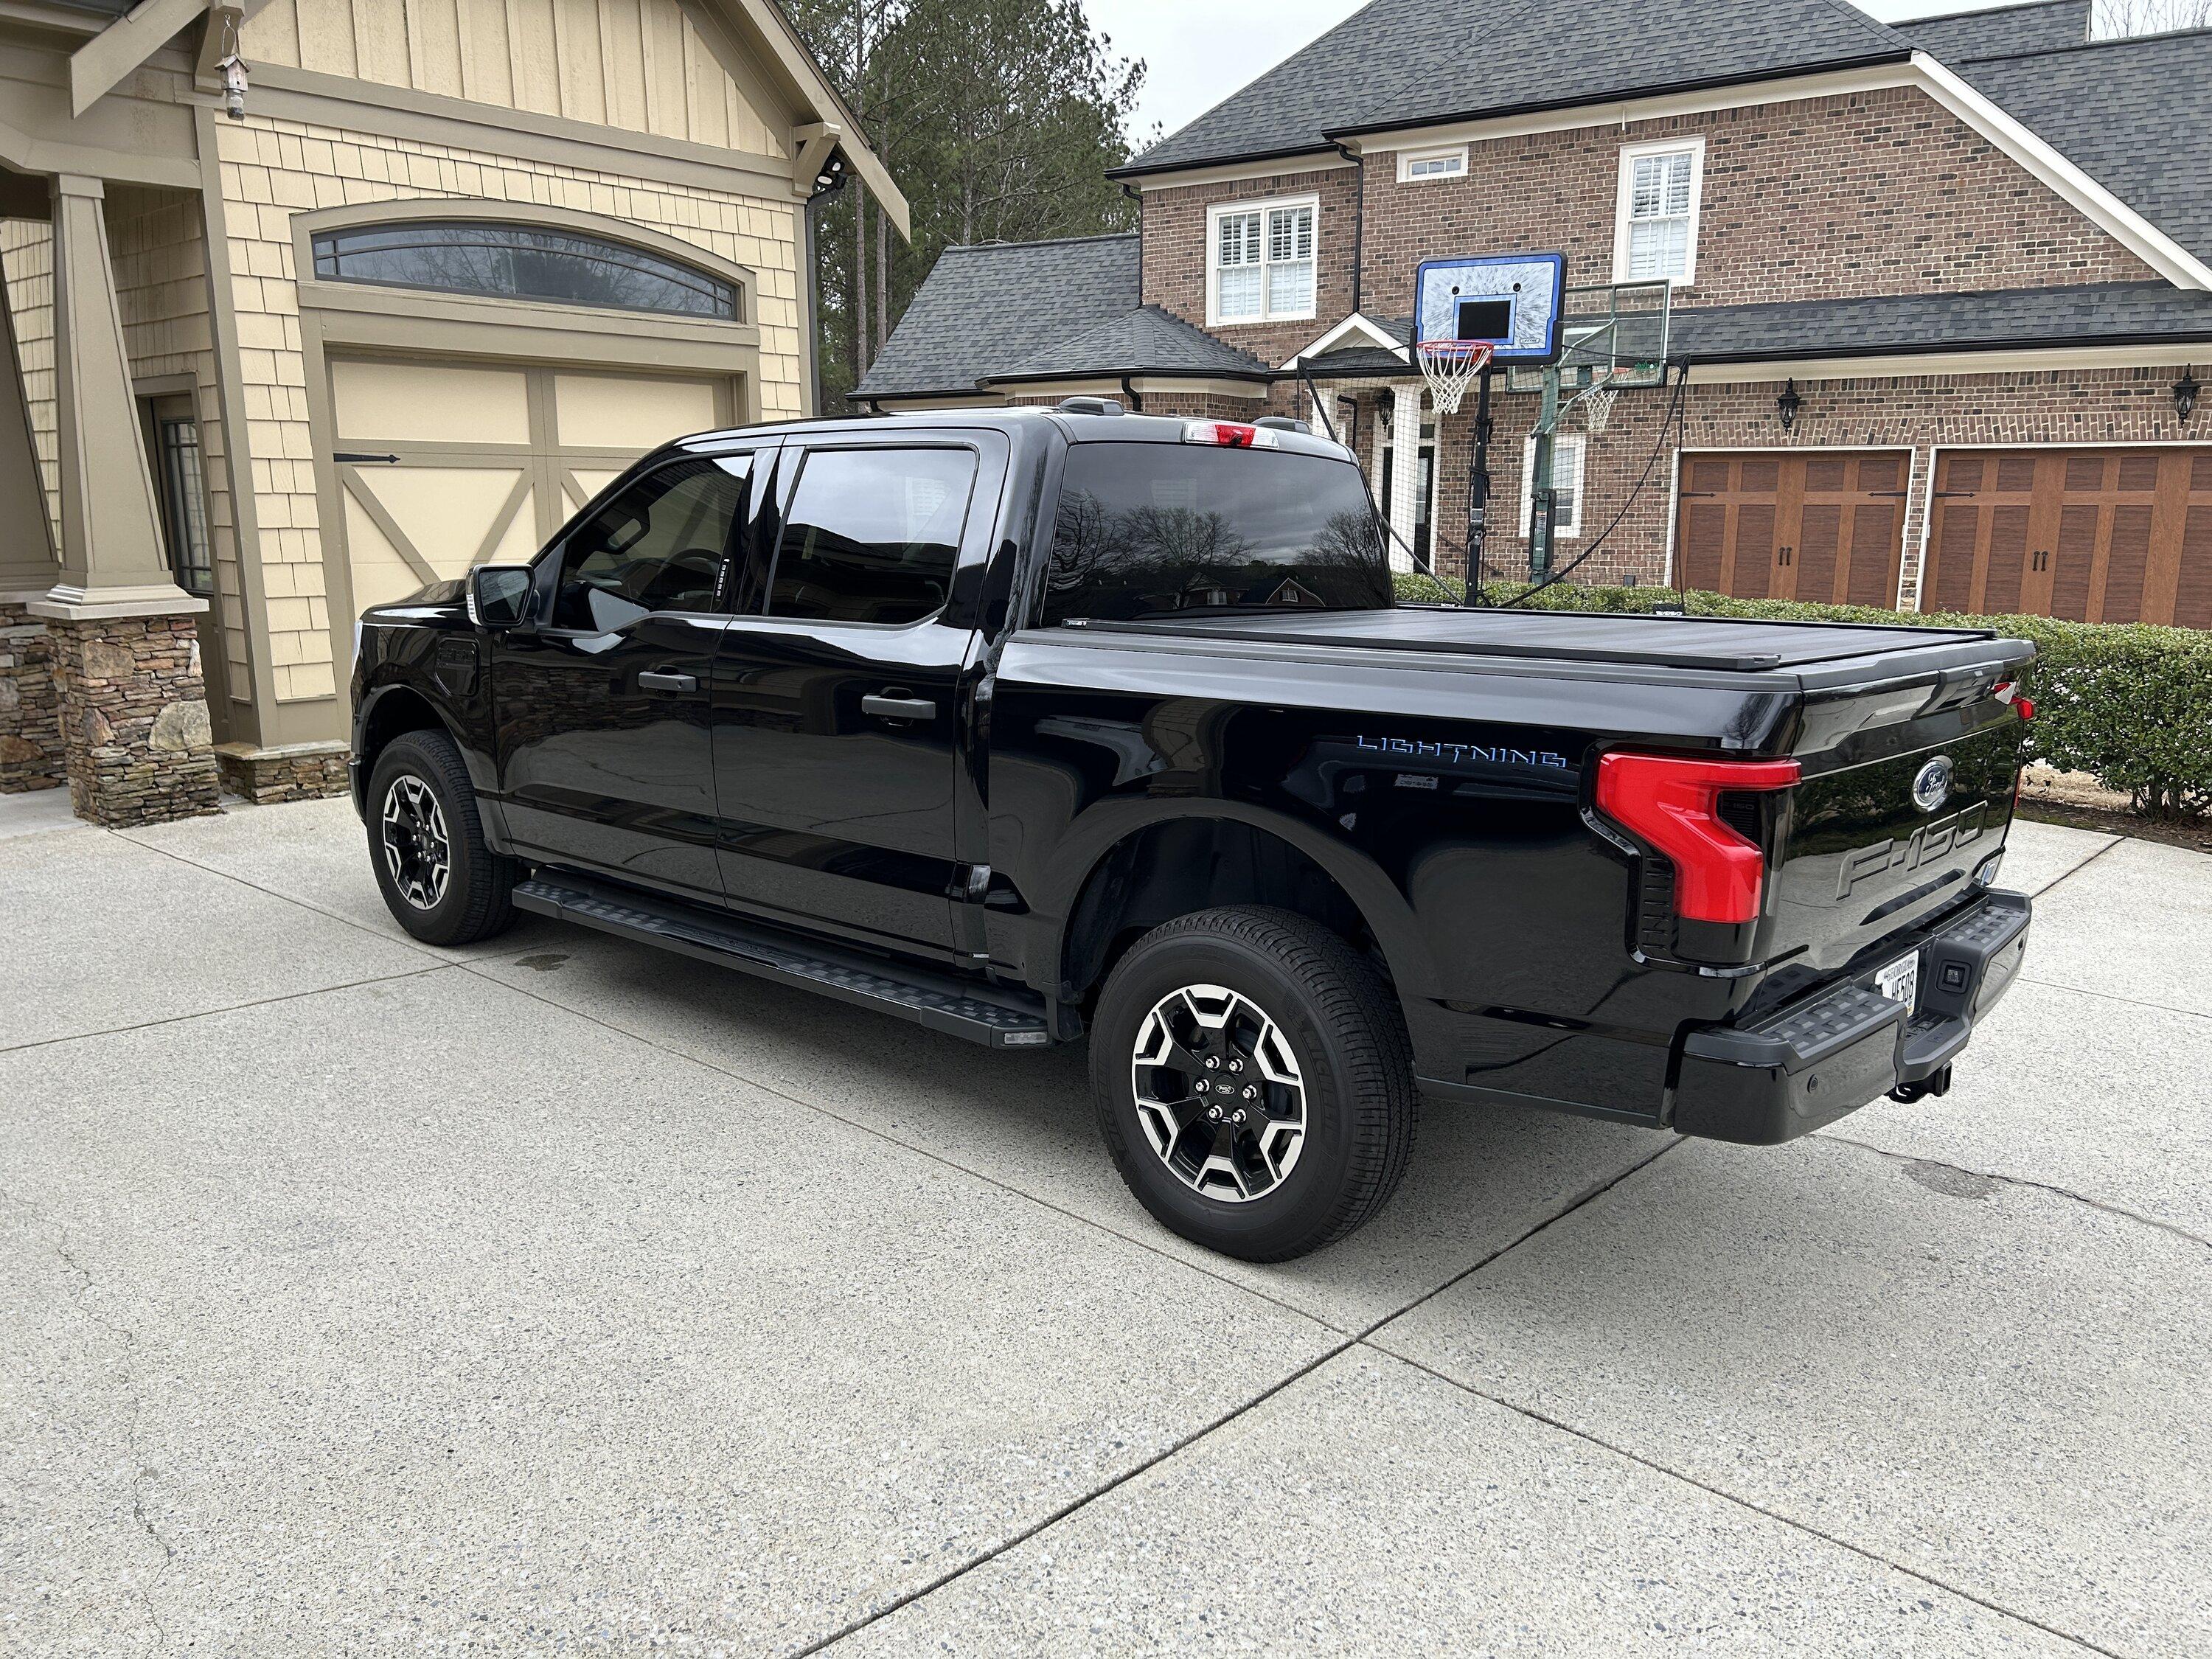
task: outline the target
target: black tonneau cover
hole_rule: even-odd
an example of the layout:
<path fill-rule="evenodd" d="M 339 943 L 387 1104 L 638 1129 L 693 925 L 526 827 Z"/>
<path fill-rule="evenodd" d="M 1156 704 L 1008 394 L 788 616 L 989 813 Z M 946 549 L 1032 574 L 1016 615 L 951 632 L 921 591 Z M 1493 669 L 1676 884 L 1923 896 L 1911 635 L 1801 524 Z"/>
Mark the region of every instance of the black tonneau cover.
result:
<path fill-rule="evenodd" d="M 1379 648 L 1586 661 L 1747 673 L 1796 669 L 1853 659 L 1992 641 L 1998 635 L 1985 630 L 1607 613 L 1412 607 L 1358 611 L 1210 614 L 1202 611 L 1142 621 L 1087 621 L 1079 624 L 1091 631 L 1136 632 L 1291 645 Z"/>

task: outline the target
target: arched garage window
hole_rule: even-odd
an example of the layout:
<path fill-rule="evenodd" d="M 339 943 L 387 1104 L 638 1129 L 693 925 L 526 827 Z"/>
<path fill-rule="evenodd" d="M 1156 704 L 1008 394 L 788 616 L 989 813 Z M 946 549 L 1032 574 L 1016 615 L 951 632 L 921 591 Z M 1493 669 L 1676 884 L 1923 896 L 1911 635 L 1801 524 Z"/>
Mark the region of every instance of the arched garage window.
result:
<path fill-rule="evenodd" d="M 536 300 L 599 307 L 740 319 L 737 285 L 666 257 L 627 245 L 564 230 L 495 222 L 437 221 L 338 229 L 319 233 L 312 239 L 315 275 L 322 279 Z"/>

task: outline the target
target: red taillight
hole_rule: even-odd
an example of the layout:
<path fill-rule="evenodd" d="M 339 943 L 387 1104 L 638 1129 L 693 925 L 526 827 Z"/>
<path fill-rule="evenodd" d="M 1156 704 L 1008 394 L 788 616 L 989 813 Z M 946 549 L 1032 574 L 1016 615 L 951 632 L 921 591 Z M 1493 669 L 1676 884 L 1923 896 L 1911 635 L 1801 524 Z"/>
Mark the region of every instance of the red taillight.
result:
<path fill-rule="evenodd" d="M 1601 813 L 1667 856 L 1675 866 L 1674 907 L 1684 919 L 1726 923 L 1750 922 L 1758 917 L 1764 873 L 1764 851 L 1720 817 L 1717 803 L 1723 793 L 1778 791 L 1800 782 L 1802 768 L 1796 759 L 1732 762 L 1610 752 L 1599 758 L 1595 805 Z"/>
<path fill-rule="evenodd" d="M 1248 424 L 1213 421 L 1191 420 L 1185 422 L 1182 441 L 1188 443 L 1212 445 L 1217 447 L 1253 448 L 1272 448 L 1279 447 L 1275 433 L 1271 429 Z"/>
<path fill-rule="evenodd" d="M 2013 682 L 2001 682 L 1994 687 L 1994 695 L 1999 701 L 2009 704 L 2019 714 L 2023 720 L 2032 720 L 2035 715 L 2035 705 L 2033 700 L 2021 694 L 2019 685 Z"/>

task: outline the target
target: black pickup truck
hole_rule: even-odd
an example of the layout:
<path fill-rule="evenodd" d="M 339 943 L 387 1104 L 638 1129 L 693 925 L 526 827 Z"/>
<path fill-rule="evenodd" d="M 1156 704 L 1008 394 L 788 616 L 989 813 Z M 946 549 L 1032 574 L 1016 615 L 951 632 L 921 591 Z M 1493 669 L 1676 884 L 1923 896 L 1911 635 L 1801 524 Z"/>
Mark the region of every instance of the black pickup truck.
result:
<path fill-rule="evenodd" d="M 1374 506 L 1349 451 L 1292 425 L 1163 419 L 1077 399 L 1057 410 L 971 411 L 749 428 L 686 439 L 651 455 L 602 492 L 528 567 L 488 567 L 362 616 L 355 672 L 355 794 L 389 908 L 416 938 L 447 945 L 483 939 L 532 910 L 810 989 L 999 1048 L 1085 1039 L 1103 1135 L 1134 1194 L 1165 1226 L 1237 1256 L 1279 1261 L 1341 1237 L 1381 1207 L 1406 1168 L 1419 1099 L 1559 1109 L 1743 1143 L 1785 1141 L 1879 1097 L 1942 1093 L 1973 1025 L 2018 972 L 2031 906 L 1996 884 L 2031 709 L 2014 680 L 2032 647 L 1978 632 L 1396 605 Z"/>

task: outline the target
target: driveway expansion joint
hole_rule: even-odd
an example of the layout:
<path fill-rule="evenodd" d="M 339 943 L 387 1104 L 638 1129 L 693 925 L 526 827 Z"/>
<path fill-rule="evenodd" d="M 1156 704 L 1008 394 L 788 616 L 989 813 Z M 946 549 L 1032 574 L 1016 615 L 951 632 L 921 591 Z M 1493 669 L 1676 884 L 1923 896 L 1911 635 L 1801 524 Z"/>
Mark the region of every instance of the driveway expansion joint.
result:
<path fill-rule="evenodd" d="M 1980 1170 L 1891 1150 L 1825 1129 L 1814 1132 L 1820 1139 L 1855 1148 L 1902 1164 L 1948 1171 L 1959 1177 L 2027 1188 L 2061 1197 L 2118 1218 L 2166 1233 L 2212 1252 L 2212 1241 L 2179 1225 L 2047 1182 L 1993 1170 Z M 1954 1191 L 1949 1195 L 1971 1197 L 1981 1194 Z"/>
<path fill-rule="evenodd" d="M 1490 1393 L 1410 1356 L 1379 1344 L 1364 1341 L 1360 1344 L 1473 1396 L 1501 1407 L 1522 1418 L 1556 1430 L 1662 1476 L 1674 1479 L 1724 1502 L 1848 1552 L 1950 1595 L 2108 1659 L 2130 1659 L 2126 1656 L 1953 1584 L 1867 1547 L 1722 1488 L 1538 1410 Z"/>
<path fill-rule="evenodd" d="M 827 1636 L 794 1651 L 794 1659 L 819 1653 L 907 1606 L 921 1601 L 1051 1528 L 1235 1422 L 1346 1352 L 1364 1346 L 1382 1328 L 1449 1290 L 1562 1220 L 1588 1206 L 1682 1143 L 1678 1139 L 1664 1146 L 1623 1171 L 1586 1189 L 1556 1212 L 1534 1224 L 1448 1279 L 1379 1317 L 1206 1425 L 936 1578 L 853 1620 Z"/>

